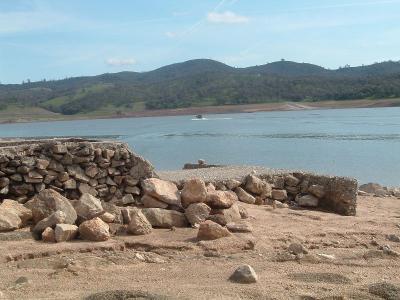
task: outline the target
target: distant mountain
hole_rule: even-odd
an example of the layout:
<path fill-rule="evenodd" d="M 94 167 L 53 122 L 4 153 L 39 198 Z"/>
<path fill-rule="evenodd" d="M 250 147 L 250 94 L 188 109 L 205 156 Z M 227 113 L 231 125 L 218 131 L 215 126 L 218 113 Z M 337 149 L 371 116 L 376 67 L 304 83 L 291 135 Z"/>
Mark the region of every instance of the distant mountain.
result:
<path fill-rule="evenodd" d="M 75 114 L 87 114 L 115 112 L 139 111 L 149 109 L 178 108 L 184 107 L 214 105 L 260 103 L 286 101 L 348 100 L 355 99 L 400 97 L 400 62 L 389 61 L 366 66 L 341 68 L 336 70 L 331 70 L 312 64 L 287 61 L 280 61 L 258 66 L 243 68 L 234 68 L 220 62 L 208 59 L 197 59 L 162 67 L 152 71 L 140 73 L 134 72 L 109 73 L 96 76 L 78 77 L 54 81 L 46 81 L 18 84 L 0 85 L 0 110 L 9 107 L 37 107 L 66 115 Z"/>

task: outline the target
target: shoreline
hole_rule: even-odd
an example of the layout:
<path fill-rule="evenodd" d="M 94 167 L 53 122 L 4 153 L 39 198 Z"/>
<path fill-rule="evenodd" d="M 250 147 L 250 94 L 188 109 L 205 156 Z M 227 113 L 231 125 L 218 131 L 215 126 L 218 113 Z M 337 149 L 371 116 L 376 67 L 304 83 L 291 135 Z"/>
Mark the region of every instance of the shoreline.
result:
<path fill-rule="evenodd" d="M 255 104 L 232 105 L 214 106 L 194 107 L 186 108 L 170 109 L 148 110 L 121 114 L 89 115 L 79 115 L 73 116 L 59 115 L 50 117 L 32 116 L 15 116 L 14 119 L 4 118 L 0 113 L 0 124 L 28 123 L 41 122 L 66 121 L 83 120 L 108 119 L 132 118 L 155 117 L 182 116 L 187 115 L 210 114 L 224 114 L 247 113 L 265 112 L 274 111 L 289 111 L 312 110 L 339 109 L 366 108 L 375 108 L 396 107 L 400 107 L 400 99 L 381 99 L 377 100 L 357 100 L 335 101 L 301 102 L 282 102 Z"/>

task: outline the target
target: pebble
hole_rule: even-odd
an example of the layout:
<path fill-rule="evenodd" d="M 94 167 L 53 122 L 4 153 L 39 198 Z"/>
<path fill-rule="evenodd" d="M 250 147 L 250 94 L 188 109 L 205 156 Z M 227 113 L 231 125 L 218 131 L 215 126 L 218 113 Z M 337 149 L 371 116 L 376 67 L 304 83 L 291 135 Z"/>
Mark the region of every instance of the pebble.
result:
<path fill-rule="evenodd" d="M 249 265 L 244 265 L 239 267 L 238 267 L 230 277 L 230 280 L 234 282 L 248 284 L 252 283 L 256 283 L 258 281 L 258 277 L 256 273 L 253 268 Z"/>

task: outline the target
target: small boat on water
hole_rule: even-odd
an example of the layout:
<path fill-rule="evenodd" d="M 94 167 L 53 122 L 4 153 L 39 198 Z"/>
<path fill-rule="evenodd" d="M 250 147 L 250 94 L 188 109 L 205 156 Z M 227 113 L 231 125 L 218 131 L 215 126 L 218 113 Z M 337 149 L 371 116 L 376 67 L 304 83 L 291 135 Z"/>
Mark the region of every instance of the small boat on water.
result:
<path fill-rule="evenodd" d="M 204 118 L 203 115 L 199 114 L 195 116 L 197 120 L 198 119 L 203 119 Z"/>

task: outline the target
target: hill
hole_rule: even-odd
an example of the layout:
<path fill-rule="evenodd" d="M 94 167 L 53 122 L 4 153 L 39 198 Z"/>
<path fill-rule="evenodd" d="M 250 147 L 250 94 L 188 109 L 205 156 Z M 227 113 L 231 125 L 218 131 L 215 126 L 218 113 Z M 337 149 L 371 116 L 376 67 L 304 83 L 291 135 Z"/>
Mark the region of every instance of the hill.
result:
<path fill-rule="evenodd" d="M 138 111 L 158 109 L 197 107 L 215 105 L 227 105 L 280 102 L 285 101 L 314 101 L 395 98 L 400 97 L 400 62 L 389 61 L 366 66 L 341 68 L 336 70 L 331 70 L 312 64 L 280 61 L 258 66 L 243 68 L 234 68 L 219 62 L 207 59 L 197 59 L 162 67 L 152 71 L 140 73 L 132 72 L 109 73 L 96 76 L 78 77 L 54 81 L 46 81 L 17 84 L 0 85 L 0 110 L 10 109 L 10 107 L 37 108 L 62 115 L 122 113 L 129 111 Z"/>

